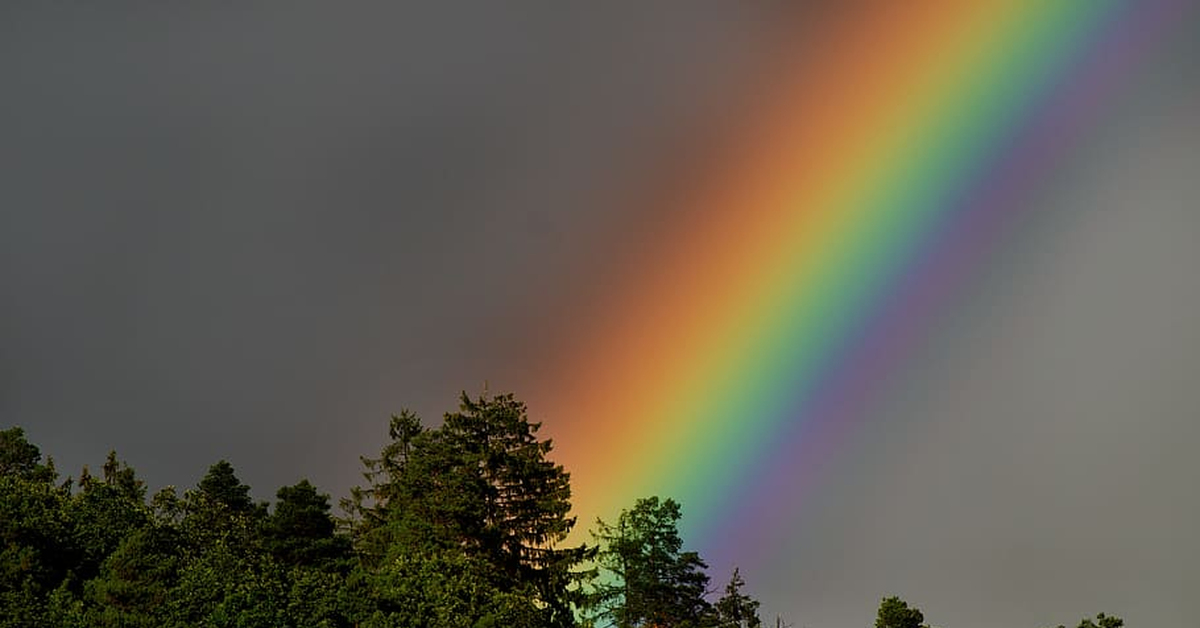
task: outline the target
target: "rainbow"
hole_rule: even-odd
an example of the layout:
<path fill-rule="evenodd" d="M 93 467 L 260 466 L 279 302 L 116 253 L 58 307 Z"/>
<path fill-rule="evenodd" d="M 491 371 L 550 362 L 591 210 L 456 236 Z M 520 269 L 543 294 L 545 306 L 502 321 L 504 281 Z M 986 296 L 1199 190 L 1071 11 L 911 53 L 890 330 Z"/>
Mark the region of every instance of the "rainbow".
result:
<path fill-rule="evenodd" d="M 677 224 L 655 250 L 631 256 L 608 289 L 580 309 L 600 312 L 573 328 L 574 341 L 548 360 L 554 375 L 529 400 L 556 445 L 555 457 L 571 471 L 580 531 L 601 516 L 609 521 L 641 495 L 672 496 L 684 504 L 686 538 L 706 555 L 752 554 L 802 512 L 804 487 L 818 480 L 826 462 L 871 409 L 871 401 L 921 345 L 938 316 L 1023 219 L 1022 205 L 1061 161 L 1079 148 L 1138 61 L 1184 8 L 1183 3 L 1049 2 L 891 3 L 837 15 L 792 48 L 771 74 L 785 78 L 723 158 L 726 166 L 673 198 L 689 205 L 687 224 Z"/>

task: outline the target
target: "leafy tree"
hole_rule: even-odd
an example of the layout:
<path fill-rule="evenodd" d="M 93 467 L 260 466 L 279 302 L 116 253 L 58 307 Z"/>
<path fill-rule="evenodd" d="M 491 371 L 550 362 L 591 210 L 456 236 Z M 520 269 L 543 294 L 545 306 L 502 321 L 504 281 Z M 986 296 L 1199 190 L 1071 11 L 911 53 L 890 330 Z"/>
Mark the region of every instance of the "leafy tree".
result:
<path fill-rule="evenodd" d="M 762 622 L 758 615 L 759 602 L 742 593 L 741 589 L 745 584 L 739 570 L 735 568 L 722 596 L 714 606 L 715 616 L 715 628 L 761 628 Z"/>
<path fill-rule="evenodd" d="M 145 490 L 143 482 L 138 479 L 132 468 L 117 459 L 115 452 L 110 452 L 103 468 L 103 479 L 98 479 L 90 475 L 85 468 L 79 482 L 80 490 L 70 501 L 67 510 L 74 536 L 74 544 L 80 553 L 74 572 L 75 576 L 84 580 L 94 577 L 99 573 L 101 563 L 116 550 L 126 536 L 149 523 L 150 512 L 145 505 Z"/>
<path fill-rule="evenodd" d="M 363 592 L 350 590 L 345 574 L 327 568 L 307 567 L 293 567 L 287 575 L 288 585 L 286 615 L 293 626 L 300 628 L 348 628 L 354 624 L 351 619 L 365 615 Z"/>
<path fill-rule="evenodd" d="M 135 531 L 124 538 L 121 544 L 103 563 L 99 576 L 87 582 L 84 597 L 90 605 L 87 624 L 100 627 L 152 628 L 169 624 L 165 606 L 178 583 L 181 560 L 178 555 L 183 544 L 178 532 L 172 525 L 163 525 L 156 522 Z"/>
<path fill-rule="evenodd" d="M 250 488 L 238 479 L 232 466 L 226 461 L 222 460 L 210 467 L 195 489 L 187 491 L 177 506 L 182 515 L 178 524 L 184 542 L 193 555 L 202 554 L 220 543 L 237 554 L 245 556 L 262 551 L 264 522 L 267 515 L 266 505 L 252 503 L 249 494 Z M 158 506 L 170 506 L 165 501 Z"/>
<path fill-rule="evenodd" d="M 598 530 L 593 533 L 601 545 L 598 557 L 599 566 L 604 572 L 592 595 L 592 604 L 603 617 L 620 628 L 647 626 L 668 626 L 677 627 L 698 626 L 709 616 L 710 606 L 705 599 L 709 578 L 703 571 L 707 566 L 696 552 L 682 552 L 682 541 L 677 529 L 682 510 L 675 500 L 651 497 L 637 500 L 633 509 L 622 512 L 614 526 L 598 520 Z"/>
<path fill-rule="evenodd" d="M 27 480 L 43 482 L 53 482 L 56 477 L 51 464 L 42 465 L 40 449 L 26 439 L 23 428 L 13 427 L 5 430 L 0 430 L 0 476 L 20 477 Z"/>
<path fill-rule="evenodd" d="M 163 532 L 175 535 L 175 554 L 178 560 L 169 572 L 171 583 L 167 588 L 163 608 L 167 625 L 190 626 L 270 626 L 289 625 L 286 613 L 289 587 L 286 577 L 287 570 L 265 550 L 266 505 L 251 502 L 248 487 L 239 480 L 229 462 L 221 461 L 212 466 L 194 489 L 186 492 L 182 500 L 175 499 L 173 491 L 157 494 L 151 507 L 162 517 L 156 522 Z M 152 553 L 145 558 L 152 564 L 157 557 Z"/>
<path fill-rule="evenodd" d="M 923 624 L 924 618 L 923 613 L 915 607 L 910 607 L 906 602 L 895 596 L 882 599 L 874 628 L 930 628 Z"/>
<path fill-rule="evenodd" d="M 535 604 L 536 592 L 525 586 L 509 587 L 489 576 L 489 566 L 480 560 L 451 549 L 426 553 L 416 553 L 394 559 L 371 576 L 371 590 L 375 598 L 376 608 L 362 623 L 363 628 L 407 628 L 413 626 L 428 628 L 452 628 L 471 627 L 538 628 L 553 625 L 546 609 Z"/>
<path fill-rule="evenodd" d="M 48 618 L 48 597 L 70 578 L 79 558 L 70 520 L 66 513 L 70 495 L 69 488 L 52 485 L 56 475 L 50 465 L 42 465 L 40 450 L 26 440 L 22 429 L 16 427 L 0 431 L 0 628 L 46 625 Z"/>
<path fill-rule="evenodd" d="M 249 628 L 270 628 L 289 625 L 286 611 L 288 604 L 288 588 L 283 569 L 262 554 L 245 552 L 245 548 L 233 546 L 223 537 L 183 563 L 177 585 L 170 590 L 166 606 L 171 621 L 180 626 L 233 626 Z"/>

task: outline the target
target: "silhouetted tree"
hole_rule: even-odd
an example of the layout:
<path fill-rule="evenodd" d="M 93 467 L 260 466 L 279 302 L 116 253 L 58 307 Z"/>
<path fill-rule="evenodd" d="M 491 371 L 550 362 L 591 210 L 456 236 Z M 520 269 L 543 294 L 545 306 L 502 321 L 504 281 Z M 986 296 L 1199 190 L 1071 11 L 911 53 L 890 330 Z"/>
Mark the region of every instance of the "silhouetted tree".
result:
<path fill-rule="evenodd" d="M 343 522 L 352 534 L 355 546 L 362 561 L 370 567 L 376 567 L 383 561 L 392 547 L 402 542 L 396 535 L 398 531 L 395 525 L 389 525 L 389 519 L 396 520 L 401 513 L 406 515 L 412 510 L 413 502 L 419 495 L 415 486 L 416 476 L 407 472 L 415 442 L 425 431 L 418 417 L 410 411 L 404 410 L 398 415 L 392 415 L 389 424 L 389 440 L 376 459 L 361 455 L 360 460 L 365 468 L 363 475 L 368 484 L 364 487 L 353 487 L 349 498 L 343 498 L 340 503 L 348 518 Z"/>
<path fill-rule="evenodd" d="M 929 628 L 923 624 L 924 618 L 923 613 L 918 609 L 910 606 L 898 597 L 892 596 L 883 599 L 878 610 L 875 628 Z"/>
<path fill-rule="evenodd" d="M 266 549 L 281 563 L 291 566 L 312 566 L 346 557 L 349 548 L 347 540 L 335 534 L 335 523 L 330 514 L 329 496 L 322 494 L 306 479 L 293 486 L 281 487 L 277 492 L 277 502 L 265 525 Z"/>
<path fill-rule="evenodd" d="M 135 471 L 125 463 L 118 460 L 115 452 L 110 452 L 103 467 L 103 477 L 98 479 L 83 470 L 79 483 L 79 490 L 67 504 L 66 514 L 70 521 L 75 546 L 80 554 L 72 574 L 81 581 L 97 576 L 101 563 L 118 548 L 126 537 L 148 524 L 151 515 L 145 504 L 145 484 L 136 477 Z"/>
<path fill-rule="evenodd" d="M 207 473 L 198 484 L 198 489 L 203 496 L 212 502 L 221 504 L 233 512 L 247 512 L 254 506 L 249 495 L 250 487 L 244 484 L 236 477 L 234 469 L 229 462 L 222 460 L 210 467 Z"/>
<path fill-rule="evenodd" d="M 621 628 L 648 626 L 668 626 L 676 628 L 699 626 L 709 616 L 710 606 L 705 599 L 709 579 L 704 570 L 707 566 L 696 552 L 682 551 L 682 541 L 678 531 L 681 509 L 675 500 L 650 497 L 637 500 L 632 509 L 623 511 L 612 526 L 599 519 L 594 536 L 600 544 L 598 562 L 602 572 L 591 596 L 591 604 L 601 617 Z"/>
<path fill-rule="evenodd" d="M 741 590 L 745 583 L 736 567 L 729 582 L 726 586 L 724 594 L 714 605 L 715 617 L 715 627 L 720 628 L 761 628 L 762 622 L 758 615 L 759 602 L 742 593 Z"/>
<path fill-rule="evenodd" d="M 1080 621 L 1077 628 L 1122 628 L 1125 622 L 1121 618 L 1100 613 L 1096 617 L 1094 622 L 1091 618 L 1085 618 Z M 1065 628 L 1061 623 L 1057 628 Z"/>
<path fill-rule="evenodd" d="M 43 482 L 53 482 L 56 476 L 50 463 L 41 464 L 41 453 L 38 447 L 27 440 L 23 429 L 19 427 L 13 427 L 5 430 L 0 430 L 0 477 L 7 476 L 18 477 L 29 480 Z"/>
<path fill-rule="evenodd" d="M 525 405 L 509 395 L 473 399 L 462 394 L 459 411 L 445 415 L 442 426 L 432 430 L 422 429 L 414 414 L 406 412 L 392 418 L 389 433 L 392 439 L 377 458 L 363 458 L 370 486 L 358 489 L 345 504 L 352 517 L 355 541 L 366 566 L 375 571 L 390 569 L 397 561 L 416 565 L 430 557 L 456 552 L 468 559 L 499 592 L 532 591 L 546 626 L 573 626 L 571 583 L 578 577 L 572 570 L 588 556 L 587 547 L 558 547 L 571 530 L 569 474 L 548 458 L 553 444 L 536 436 L 541 424 L 529 422 Z M 405 574 L 427 573 L 421 569 L 406 569 Z"/>

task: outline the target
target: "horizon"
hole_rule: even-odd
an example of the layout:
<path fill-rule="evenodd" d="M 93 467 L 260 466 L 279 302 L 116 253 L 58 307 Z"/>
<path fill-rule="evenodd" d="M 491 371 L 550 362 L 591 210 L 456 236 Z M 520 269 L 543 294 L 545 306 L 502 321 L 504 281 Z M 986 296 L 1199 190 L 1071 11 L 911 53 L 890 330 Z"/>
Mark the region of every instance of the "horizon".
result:
<path fill-rule="evenodd" d="M 391 415 L 407 408 L 435 427 L 463 393 L 513 392 L 572 477 L 579 531 L 651 494 L 681 502 L 686 546 L 709 558 L 715 583 L 737 565 L 766 613 L 809 628 L 868 623 L 880 596 L 896 594 L 924 610 L 935 625 L 989 627 L 1074 620 L 1103 610 L 1134 624 L 1183 627 L 1190 618 L 1200 507 L 1189 491 L 1200 469 L 1195 373 L 1200 372 L 1200 292 L 1192 276 L 1200 264 L 1200 62 L 1200 10 L 1169 1 L 1144 4 L 826 9 L 698 3 L 685 12 L 666 7 L 456 11 L 452 8 L 10 7 L 2 20 L 0 147 L 0 427 L 17 426 L 70 477 L 114 449 L 151 488 L 193 486 L 216 460 L 228 460 L 259 500 L 305 477 L 336 501 L 361 482 L 359 457 L 378 454 Z"/>

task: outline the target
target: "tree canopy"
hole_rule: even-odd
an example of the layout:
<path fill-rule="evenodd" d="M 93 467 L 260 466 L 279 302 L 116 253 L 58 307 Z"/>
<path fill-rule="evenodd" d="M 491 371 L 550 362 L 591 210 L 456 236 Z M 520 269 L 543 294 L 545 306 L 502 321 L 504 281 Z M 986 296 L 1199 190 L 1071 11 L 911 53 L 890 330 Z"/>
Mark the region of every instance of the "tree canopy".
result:
<path fill-rule="evenodd" d="M 895 596 L 883 598 L 879 607 L 875 624 L 875 628 L 930 628 L 924 624 L 924 615 L 919 609 L 909 606 L 906 602 Z"/>
<path fill-rule="evenodd" d="M 462 394 L 458 408 L 433 429 L 408 410 L 393 416 L 378 456 L 361 458 L 365 483 L 340 501 L 344 517 L 333 517 L 330 497 L 304 478 L 274 491 L 274 503 L 256 502 L 230 461 L 219 460 L 182 494 L 170 485 L 148 496 L 144 480 L 114 452 L 109 452 L 96 477 L 85 466 L 76 479 L 60 480 L 51 460 L 16 427 L 0 430 L 0 628 L 183 628 L 188 627 L 295 628 L 762 628 L 758 601 L 749 595 L 741 570 L 734 569 L 721 594 L 711 589 L 707 565 L 698 552 L 685 549 L 679 526 L 684 510 L 676 500 L 654 496 L 639 498 L 610 524 L 598 519 L 592 545 L 567 545 L 573 526 L 570 474 L 552 459 L 553 445 L 529 419 L 525 405 L 510 395 L 472 397 Z M 882 599 L 874 628 L 928 628 L 923 613 L 895 596 Z M 1124 628 L 1121 618 L 1103 614 L 1081 620 L 1076 628 Z"/>

